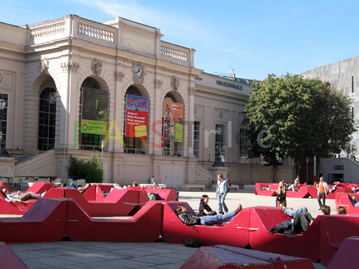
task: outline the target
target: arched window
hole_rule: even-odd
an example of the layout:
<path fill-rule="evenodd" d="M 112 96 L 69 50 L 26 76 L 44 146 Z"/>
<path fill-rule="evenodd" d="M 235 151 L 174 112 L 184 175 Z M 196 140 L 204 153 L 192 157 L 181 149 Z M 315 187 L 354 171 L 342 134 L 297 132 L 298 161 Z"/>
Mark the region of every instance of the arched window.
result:
<path fill-rule="evenodd" d="M 79 141 L 79 148 L 85 150 L 101 150 L 101 144 L 107 130 L 108 116 L 108 93 L 102 90 L 99 84 L 95 79 L 91 78 L 87 78 L 83 83 L 81 87 L 79 112 L 80 116 Z"/>
<path fill-rule="evenodd" d="M 38 150 L 45 151 L 50 150 L 54 148 L 55 140 L 55 131 L 56 109 L 56 90 L 50 87 L 46 87 L 40 94 L 39 109 L 39 114 L 38 137 Z"/>
<path fill-rule="evenodd" d="M 176 122 L 172 121 L 174 113 L 169 106 L 170 105 L 166 102 L 181 104 L 174 95 L 170 92 L 168 92 L 165 97 L 164 100 L 164 106 L 163 104 L 164 109 L 162 131 L 164 141 L 162 151 L 162 155 L 174 155 L 178 156 L 182 155 L 178 152 L 178 143 L 180 143 L 175 141 L 181 141 L 181 138 L 177 137 L 176 139 L 175 135 L 176 129 L 176 124 L 179 123 L 183 125 L 183 122 Z M 183 106 L 182 108 L 182 121 L 183 119 Z M 177 126 L 178 129 L 181 126 Z M 181 108 L 177 109 L 181 110 Z"/>
<path fill-rule="evenodd" d="M 126 105 L 124 105 L 124 118 L 123 123 L 124 121 L 123 130 L 123 137 L 124 143 L 123 147 L 124 149 L 124 153 L 140 154 L 144 152 L 142 148 L 142 142 L 140 138 L 128 137 L 126 137 Z M 134 86 L 130 86 L 127 90 L 124 97 L 124 104 L 126 104 L 126 101 L 127 95 L 142 96 L 141 92 L 138 88 Z"/>

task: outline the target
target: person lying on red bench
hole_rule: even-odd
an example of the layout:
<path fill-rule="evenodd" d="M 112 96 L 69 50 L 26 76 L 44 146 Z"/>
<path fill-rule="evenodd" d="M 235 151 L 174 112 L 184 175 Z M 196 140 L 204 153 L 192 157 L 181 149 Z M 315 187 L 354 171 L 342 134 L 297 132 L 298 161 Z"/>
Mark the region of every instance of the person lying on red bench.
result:
<path fill-rule="evenodd" d="M 178 205 L 176 209 L 176 212 L 179 218 L 184 224 L 189 225 L 205 225 L 220 224 L 231 221 L 242 209 L 242 205 L 240 204 L 235 211 L 222 215 L 221 214 L 212 216 L 197 216 L 193 213 L 187 211 L 186 207 L 183 205 Z"/>
<path fill-rule="evenodd" d="M 36 194 L 32 192 L 29 192 L 21 194 L 20 192 L 14 193 L 10 193 L 5 187 L 2 191 L 4 194 L 6 198 L 4 199 L 8 202 L 22 202 L 26 201 L 30 199 L 37 199 L 41 198 L 45 195 L 46 191 L 40 194 Z"/>

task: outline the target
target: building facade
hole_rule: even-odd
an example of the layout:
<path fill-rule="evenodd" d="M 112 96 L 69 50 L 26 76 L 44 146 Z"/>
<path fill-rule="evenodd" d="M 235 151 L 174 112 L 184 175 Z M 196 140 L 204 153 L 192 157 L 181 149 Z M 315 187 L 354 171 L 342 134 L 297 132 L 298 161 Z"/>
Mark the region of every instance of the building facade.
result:
<path fill-rule="evenodd" d="M 359 57 L 356 57 L 347 59 L 319 67 L 302 73 L 302 75 L 307 78 L 318 78 L 328 83 L 328 85 L 335 85 L 337 89 L 346 91 L 344 92 L 351 97 L 353 101 L 352 106 L 352 116 L 358 123 L 359 117 Z M 333 158 L 329 159 L 324 159 L 321 161 L 320 172 L 325 178 L 330 183 L 341 180 L 355 182 L 359 182 L 358 174 L 359 172 L 359 166 L 357 162 L 359 159 L 359 128 L 354 134 L 353 132 L 351 142 L 347 150 L 342 152 Z"/>
<path fill-rule="evenodd" d="M 220 148 L 222 160 L 229 168 L 230 174 L 236 184 L 247 184 L 258 182 L 263 176 L 263 183 L 270 179 L 270 168 L 264 166 L 262 175 L 262 166 L 258 161 L 246 159 L 245 126 L 241 125 L 244 107 L 249 94 L 251 82 L 243 79 L 227 78 L 207 74 L 194 67 L 194 50 L 163 41 L 160 29 L 117 17 L 102 24 L 73 15 L 69 15 L 58 19 L 21 27 L 0 23 L 0 92 L 7 103 L 2 122 L 3 137 L 10 155 L 17 160 L 14 167 L 14 177 L 38 177 L 67 178 L 67 168 L 70 155 L 84 159 L 90 159 L 92 155 L 101 158 L 105 172 L 105 182 L 128 184 L 135 180 L 145 182 L 152 178 L 170 187 L 206 182 L 209 175 L 207 167 L 214 161 L 216 148 Z M 280 179 L 292 178 L 293 168 L 291 164 L 280 169 Z M 219 127 L 224 131 L 217 143 L 214 130 Z"/>

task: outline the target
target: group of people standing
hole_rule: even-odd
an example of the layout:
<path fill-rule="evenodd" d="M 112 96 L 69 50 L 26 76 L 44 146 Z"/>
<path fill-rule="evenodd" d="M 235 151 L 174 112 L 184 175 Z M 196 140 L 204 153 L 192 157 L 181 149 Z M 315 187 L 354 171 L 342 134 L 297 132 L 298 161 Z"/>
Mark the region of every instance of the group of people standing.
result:
<path fill-rule="evenodd" d="M 328 184 L 325 182 L 323 177 L 320 177 L 319 183 L 317 185 L 318 199 L 319 209 L 320 211 L 325 204 L 326 196 L 329 193 Z M 279 184 L 277 192 L 276 203 L 277 208 L 278 207 L 282 204 L 285 208 L 287 206 L 286 199 L 286 188 L 282 180 Z M 294 181 L 293 185 L 297 186 L 299 183 L 299 174 Z"/>

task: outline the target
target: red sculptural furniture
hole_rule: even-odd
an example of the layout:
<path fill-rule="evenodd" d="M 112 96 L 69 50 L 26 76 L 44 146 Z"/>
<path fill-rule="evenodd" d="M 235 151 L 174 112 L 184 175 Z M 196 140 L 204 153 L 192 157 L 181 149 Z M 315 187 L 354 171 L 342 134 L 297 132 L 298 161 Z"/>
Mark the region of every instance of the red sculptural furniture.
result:
<path fill-rule="evenodd" d="M 302 258 L 258 251 L 222 245 L 216 245 L 212 247 L 202 247 L 193 254 L 180 268 L 185 269 L 210 268 L 214 269 L 217 268 L 247 268 L 280 268 L 303 269 L 315 268 L 309 259 Z"/>
<path fill-rule="evenodd" d="M 5 200 L 5 196 L 1 190 L 7 187 L 5 186 L 0 186 L 0 214 L 20 215 L 24 214 L 33 206 L 36 201 L 37 200 L 29 200 L 25 202 L 8 202 Z"/>
<path fill-rule="evenodd" d="M 357 268 L 357 267 L 359 263 L 359 256 L 357 252 L 359 248 L 359 237 L 357 237 L 353 236 L 353 237 L 346 238 L 342 244 L 329 264 L 330 265 L 326 268 L 329 269 L 340 269 Z"/>
<path fill-rule="evenodd" d="M 353 236 L 359 236 L 359 215 L 331 215 L 329 216 L 318 216 L 320 219 L 320 259 L 323 266 L 328 266 L 331 260 L 334 256 L 339 248 L 346 238 Z"/>
<path fill-rule="evenodd" d="M 269 196 L 275 196 L 277 195 L 278 183 L 256 183 L 255 186 L 255 193 L 256 195 Z M 261 190 L 261 188 L 264 188 L 269 185 L 269 189 L 267 190 Z"/>
<path fill-rule="evenodd" d="M 3 241 L 7 243 L 19 243 L 42 242 L 48 242 L 61 241 L 66 234 L 66 229 L 67 201 L 63 199 L 40 199 L 31 207 L 32 208 L 21 217 L 17 218 L 0 218 L 0 241 Z"/>
<path fill-rule="evenodd" d="M 250 227 L 252 231 L 249 237 L 249 245 L 255 250 L 270 252 L 299 257 L 308 258 L 315 263 L 319 258 L 319 230 L 320 226 L 318 222 L 316 218 L 304 234 L 290 235 L 274 233 L 268 233 L 274 226 L 281 223 L 285 220 L 291 220 L 280 208 L 272 207 L 252 207 L 250 214 Z"/>
<path fill-rule="evenodd" d="M 24 262 L 16 255 L 10 247 L 8 247 L 6 243 L 2 242 L 0 242 L 0 253 L 1 267 L 4 268 L 9 268 L 24 269 L 28 269 L 28 268 Z"/>
<path fill-rule="evenodd" d="M 48 191 L 52 188 L 54 188 L 56 187 L 52 184 L 54 183 L 42 182 L 34 182 L 31 187 L 26 190 L 26 192 L 32 192 L 38 194 L 40 194 L 46 191 Z"/>
<path fill-rule="evenodd" d="M 206 245 L 222 244 L 241 247 L 245 247 L 248 243 L 250 230 L 248 230 L 249 224 L 249 208 L 244 209 L 230 222 L 226 224 L 209 226 L 199 225 L 190 226 L 182 223 L 175 212 L 175 208 L 180 204 L 184 204 L 189 212 L 193 212 L 192 208 L 187 203 L 181 202 L 168 202 L 163 204 L 163 214 L 162 231 L 161 235 L 165 242 L 170 243 L 182 243 L 185 239 L 194 238 L 199 240 Z"/>
<path fill-rule="evenodd" d="M 133 217 L 126 219 L 91 219 L 89 215 L 73 200 L 69 200 L 67 207 L 67 220 L 66 235 L 73 241 L 95 241 L 118 242 L 153 242 L 158 239 L 161 233 L 161 220 L 162 206 L 160 202 L 150 201 L 139 210 Z"/>
<path fill-rule="evenodd" d="M 111 192 L 101 201 L 88 201 L 78 190 L 70 188 L 54 188 L 45 194 L 44 198 L 70 198 L 74 199 L 79 206 L 89 215 L 92 217 L 105 216 L 127 216 L 138 204 L 138 200 L 139 195 L 138 191 L 129 190 L 123 189 L 115 189 Z"/>

